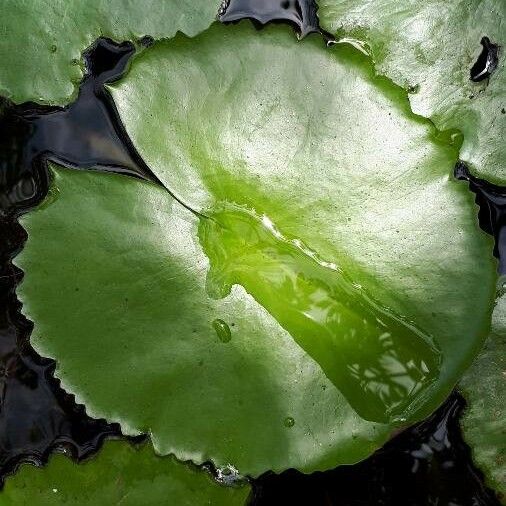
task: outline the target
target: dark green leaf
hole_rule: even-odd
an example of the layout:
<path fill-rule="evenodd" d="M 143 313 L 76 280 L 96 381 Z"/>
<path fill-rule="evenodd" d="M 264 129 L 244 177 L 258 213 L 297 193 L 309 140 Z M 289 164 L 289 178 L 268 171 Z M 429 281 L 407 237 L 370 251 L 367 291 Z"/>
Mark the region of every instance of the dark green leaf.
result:
<path fill-rule="evenodd" d="M 177 461 L 171 457 L 161 458 L 156 456 L 148 444 L 136 449 L 124 442 L 112 441 L 106 443 L 98 455 L 77 465 L 65 456 L 57 454 L 51 457 L 48 465 L 41 469 L 28 465 L 23 465 L 16 475 L 7 479 L 4 489 L 0 494 L 0 503 L 4 506 L 58 506 L 62 505 L 75 506 L 157 506 L 163 504 L 182 506 L 237 506 L 245 504 L 249 491 L 249 487 L 233 488 L 219 485 L 205 472 Z"/>
<path fill-rule="evenodd" d="M 462 422 L 462 426 L 465 439 L 471 447 L 475 461 L 487 477 L 490 486 L 502 494 L 502 498 L 506 501 L 506 413 L 505 409 L 506 389 L 506 296 L 502 296 L 498 301 L 493 317 L 492 334 L 488 339 L 482 351 L 462 380 L 460 385 L 468 403 Z"/>

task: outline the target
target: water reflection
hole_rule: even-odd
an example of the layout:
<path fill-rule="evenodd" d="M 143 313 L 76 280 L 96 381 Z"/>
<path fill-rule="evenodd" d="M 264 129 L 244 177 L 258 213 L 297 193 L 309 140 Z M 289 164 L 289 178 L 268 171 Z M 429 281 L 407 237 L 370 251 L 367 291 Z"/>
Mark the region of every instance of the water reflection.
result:
<path fill-rule="evenodd" d="M 463 162 L 458 162 L 455 168 L 455 178 L 469 182 L 469 189 L 476 194 L 476 202 L 480 208 L 478 216 L 480 227 L 487 233 L 493 236 L 495 240 L 494 254 L 499 260 L 499 265 L 498 270 L 500 274 L 506 274 L 506 187 L 498 186 L 473 176 Z"/>
<path fill-rule="evenodd" d="M 314 0 L 224 0 L 219 12 L 219 20 L 225 23 L 238 21 L 242 19 L 249 19 L 257 23 L 260 27 L 271 22 L 279 22 L 291 24 L 295 29 L 301 38 L 311 33 L 323 33 L 320 29 L 317 13 L 318 6 Z"/>
<path fill-rule="evenodd" d="M 382 422 L 405 418 L 405 413 L 414 402 L 419 402 L 423 391 L 439 376 L 440 354 L 431 338 L 402 317 L 381 306 L 334 264 L 322 260 L 299 241 L 290 241 L 284 238 L 266 217 L 260 217 L 240 207 L 229 205 L 224 209 L 210 214 L 211 219 L 202 218 L 200 228 L 200 239 L 211 265 L 207 280 L 207 289 L 211 296 L 224 298 L 229 292 L 233 284 L 240 284 L 281 324 L 307 353 L 318 362 L 327 376 L 345 396 L 357 413 L 365 419 Z"/>

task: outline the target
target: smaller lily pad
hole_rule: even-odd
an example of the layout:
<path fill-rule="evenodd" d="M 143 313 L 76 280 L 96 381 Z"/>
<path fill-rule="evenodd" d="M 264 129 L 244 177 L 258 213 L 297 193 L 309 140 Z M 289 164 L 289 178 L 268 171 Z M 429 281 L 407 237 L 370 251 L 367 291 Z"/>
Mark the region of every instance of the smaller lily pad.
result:
<path fill-rule="evenodd" d="M 387 76 L 410 92 L 410 103 L 415 113 L 431 119 L 440 130 L 459 130 L 464 136 L 460 157 L 481 177 L 500 183 L 506 182 L 506 144 L 504 140 L 506 129 L 506 77 L 505 54 L 500 48 L 506 44 L 504 21 L 506 17 L 506 2 L 502 0 L 320 0 L 318 11 L 322 27 L 345 40 L 364 43 L 372 53 L 378 74 Z M 489 47 L 499 46 L 498 56 L 491 55 L 487 73 L 480 73 L 476 65 L 488 40 Z M 487 61 L 483 54 L 481 61 Z"/>
<path fill-rule="evenodd" d="M 462 422 L 462 426 L 466 442 L 471 446 L 475 462 L 486 475 L 489 485 L 500 493 L 504 504 L 506 504 L 506 411 L 505 407 L 506 391 L 506 294 L 498 300 L 493 316 L 493 322 L 492 333 L 486 342 L 483 350 L 462 380 L 460 385 L 463 393 L 468 403 Z"/>
<path fill-rule="evenodd" d="M 206 29 L 215 19 L 219 6 L 219 0 L 145 0 L 138 2 L 118 0 L 32 0 L 28 2 L 15 0 L 2 0 L 0 7 L 0 32 L 2 36 L 0 47 L 0 93 L 16 102 L 32 101 L 60 105 L 68 103 L 77 91 L 77 84 L 83 76 L 83 66 L 80 62 L 82 53 L 97 37 L 109 37 L 118 41 L 129 40 L 136 41 L 147 35 L 156 39 L 171 38 L 179 31 L 191 37 Z"/>
<path fill-rule="evenodd" d="M 7 480 L 4 489 L 0 494 L 0 505 L 5 506 L 26 506 L 30 505 L 43 506 L 96 506 L 100 505 L 145 506 L 168 504 L 180 506 L 236 506 L 245 504 L 250 488 L 244 485 L 240 487 L 227 487 L 218 483 L 205 471 L 178 461 L 172 457 L 159 457 L 155 455 L 150 444 L 144 444 L 140 449 L 121 441 L 108 441 L 96 457 L 78 464 L 61 454 L 54 455 L 46 467 L 40 468 L 30 465 L 23 465 L 17 474 Z"/>

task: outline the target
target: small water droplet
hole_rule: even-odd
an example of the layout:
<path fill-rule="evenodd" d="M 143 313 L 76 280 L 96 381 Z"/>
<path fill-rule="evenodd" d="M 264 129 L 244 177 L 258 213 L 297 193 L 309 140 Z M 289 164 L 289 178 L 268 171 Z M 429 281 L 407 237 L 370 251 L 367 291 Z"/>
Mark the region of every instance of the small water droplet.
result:
<path fill-rule="evenodd" d="M 294 418 L 290 417 L 286 417 L 284 420 L 284 426 L 290 428 L 294 426 L 295 424 L 295 422 Z"/>
<path fill-rule="evenodd" d="M 53 53 L 55 53 L 57 51 L 57 47 L 54 43 L 50 48 L 50 52 Z"/>
<path fill-rule="evenodd" d="M 230 328 L 224 320 L 220 319 L 215 319 L 212 323 L 213 327 L 215 330 L 218 337 L 221 342 L 226 343 L 230 341 L 232 337 Z"/>
<path fill-rule="evenodd" d="M 407 90 L 409 94 L 414 94 L 418 93 L 420 89 L 420 85 L 418 84 L 414 85 L 409 85 Z"/>

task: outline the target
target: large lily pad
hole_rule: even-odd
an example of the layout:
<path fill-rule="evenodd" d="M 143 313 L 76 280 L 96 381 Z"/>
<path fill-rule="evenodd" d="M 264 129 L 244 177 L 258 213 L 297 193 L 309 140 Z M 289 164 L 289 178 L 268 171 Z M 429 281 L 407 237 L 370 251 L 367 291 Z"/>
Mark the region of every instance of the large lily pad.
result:
<path fill-rule="evenodd" d="M 190 37 L 207 28 L 215 18 L 220 4 L 219 0 L 145 0 L 141 1 L 105 0 L 39 0 L 28 1 L 2 0 L 0 7 L 0 32 L 2 36 L 0 47 L 0 93 L 16 102 L 33 101 L 54 104 L 66 104 L 75 93 L 83 72 L 80 55 L 97 37 L 104 36 L 118 41 L 129 40 L 135 41 L 148 34 L 156 39 L 173 37 L 179 30 Z"/>
<path fill-rule="evenodd" d="M 410 102 L 415 113 L 432 119 L 439 129 L 458 129 L 465 135 L 460 157 L 470 164 L 474 172 L 489 180 L 504 183 L 506 179 L 506 146 L 504 139 L 506 132 L 506 81 L 505 52 L 500 48 L 497 68 L 491 77 L 480 82 L 471 81 L 470 72 L 482 50 L 481 39 L 486 36 L 494 44 L 502 46 L 506 45 L 506 31 L 503 26 L 506 15 L 506 2 L 501 0 L 319 0 L 319 16 L 323 27 L 341 37 L 354 37 L 367 43 L 371 47 L 377 70 L 411 91 Z"/>
<path fill-rule="evenodd" d="M 458 149 L 411 112 L 403 90 L 376 78 L 367 58 L 350 48 L 326 49 L 318 38 L 297 45 L 290 30 L 275 26 L 258 33 L 247 23 L 232 27 L 216 26 L 194 40 L 181 37 L 156 45 L 138 57 L 127 79 L 112 91 L 132 138 L 159 179 L 181 199 L 207 216 L 199 218 L 176 202 L 161 188 L 116 176 L 59 172 L 54 187 L 60 192 L 22 221 L 31 237 L 17 262 L 27 273 L 19 292 L 27 315 L 35 322 L 33 344 L 41 354 L 56 358 L 63 383 L 95 415 L 118 421 L 126 432 L 151 431 L 156 451 L 200 462 L 211 459 L 219 466 L 231 464 L 248 474 L 294 467 L 307 471 L 360 460 L 385 441 L 392 426 L 368 422 L 363 418 L 400 425 L 425 417 L 446 396 L 481 345 L 488 330 L 489 308 L 494 291 L 495 265 L 490 258 L 491 240 L 478 230 L 475 206 L 467 188 L 450 177 Z"/>
<path fill-rule="evenodd" d="M 0 494 L 0 503 L 4 506 L 52 505 L 85 506 L 109 505 L 136 506 L 153 506 L 163 504 L 172 504 L 180 506 L 237 506 L 245 504 L 249 491 L 249 487 L 234 488 L 218 485 L 206 472 L 176 461 L 172 458 L 161 458 L 155 455 L 148 444 L 136 449 L 124 442 L 109 441 L 97 456 L 77 465 L 61 454 L 52 456 L 48 465 L 43 468 L 37 468 L 31 465 L 23 465 L 16 475 L 7 479 L 4 489 Z"/>
<path fill-rule="evenodd" d="M 59 170 L 54 178 L 51 195 L 41 207 L 22 218 L 30 238 L 16 262 L 25 270 L 25 278 L 19 290 L 26 315 L 36 323 L 31 342 L 40 354 L 58 359 L 56 374 L 92 415 L 120 422 L 125 433 L 150 432 L 156 451 L 199 463 L 211 460 L 219 467 L 234 466 L 242 473 L 257 475 L 269 469 L 280 470 L 293 466 L 308 471 L 359 461 L 388 439 L 392 427 L 363 421 L 327 379 L 316 363 L 307 356 L 275 319 L 238 285 L 225 299 L 210 299 L 205 288 L 208 261 L 197 240 L 198 219 L 174 200 L 163 188 L 122 176 Z"/>
<path fill-rule="evenodd" d="M 462 426 L 465 439 L 471 447 L 475 461 L 484 472 L 488 479 L 491 486 L 502 494 L 502 499 L 506 503 L 506 415 L 504 406 L 506 395 L 506 296 L 503 295 L 498 301 L 493 317 L 493 332 L 486 342 L 484 348 L 470 369 L 461 381 L 461 388 L 468 402 L 468 406 L 462 420 Z"/>
<path fill-rule="evenodd" d="M 225 252 L 205 244 L 214 272 L 226 272 L 219 280 L 226 286 L 236 283 L 244 286 L 316 360 L 362 416 L 377 420 L 392 418 L 413 420 L 428 414 L 451 389 L 480 346 L 488 327 L 494 280 L 494 263 L 490 257 L 491 241 L 478 231 L 475 209 L 467 189 L 450 178 L 459 147 L 411 112 L 404 91 L 385 79 L 377 78 L 368 59 L 355 49 L 342 46 L 326 50 L 318 37 L 296 44 L 288 31 L 275 26 L 257 33 L 247 23 L 231 28 L 216 26 L 192 40 L 181 37 L 157 45 L 136 59 L 127 77 L 110 88 L 123 121 L 138 150 L 160 180 L 186 204 L 224 224 L 231 215 L 221 216 L 223 201 L 269 219 L 286 239 L 295 240 L 299 251 L 318 259 L 322 272 L 309 271 L 287 253 L 280 268 L 287 277 L 305 279 L 295 287 L 297 303 L 288 283 L 277 278 L 277 289 L 268 288 L 272 260 L 263 253 L 248 259 L 232 248 Z M 343 313 L 321 301 L 318 317 L 301 306 L 333 291 L 333 298 L 347 302 L 365 325 L 346 319 L 347 328 L 358 330 L 363 348 L 378 361 L 364 364 L 356 347 L 347 355 L 345 342 L 355 342 L 328 316 Z M 391 347 L 399 357 L 378 350 L 384 345 L 371 343 L 381 335 L 377 309 L 391 314 L 401 327 L 391 321 L 386 331 L 399 337 Z M 353 382 L 342 377 L 351 374 L 364 392 L 372 385 L 376 399 L 351 393 Z M 236 236 L 256 237 L 234 219 L 224 227 Z M 289 305 L 297 306 L 298 316 L 282 321 Z M 328 271 L 330 266 L 344 274 L 342 284 Z M 396 380 L 404 400 L 397 403 Z M 311 325 L 325 321 L 318 333 Z M 261 249 L 274 250 L 261 239 Z M 226 235 L 217 240 L 226 249 Z M 418 372 L 406 372 L 408 362 Z M 389 362 L 386 376 L 381 363 Z M 367 326 L 375 337 L 369 341 Z M 410 360 L 415 356 L 425 364 Z"/>

